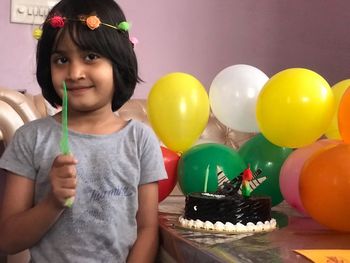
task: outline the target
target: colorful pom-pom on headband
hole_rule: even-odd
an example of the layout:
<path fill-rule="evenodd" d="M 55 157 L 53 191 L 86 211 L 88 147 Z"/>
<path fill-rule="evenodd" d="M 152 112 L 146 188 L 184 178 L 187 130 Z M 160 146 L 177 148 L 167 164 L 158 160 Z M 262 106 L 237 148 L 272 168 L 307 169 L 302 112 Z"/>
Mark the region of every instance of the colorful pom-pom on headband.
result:
<path fill-rule="evenodd" d="M 42 29 L 38 28 L 36 28 L 32 31 L 34 32 L 32 33 L 34 38 L 37 40 L 39 40 L 41 37 L 42 33 Z"/>
<path fill-rule="evenodd" d="M 65 22 L 65 18 L 64 18 L 60 16 L 56 15 L 47 20 L 53 28 L 60 28 L 64 27 Z"/>
<path fill-rule="evenodd" d="M 114 25 L 102 22 L 96 15 L 83 16 L 79 16 L 79 19 L 75 19 L 67 18 L 59 15 L 55 15 L 45 20 L 47 21 L 43 22 L 45 23 L 49 23 L 53 28 L 62 28 L 65 26 L 66 22 L 73 21 L 79 21 L 85 24 L 89 29 L 94 30 L 100 27 L 101 25 L 109 27 L 117 30 L 120 32 L 127 32 L 130 30 L 131 26 L 129 22 L 123 21 L 118 24 Z M 40 28 L 36 28 L 33 32 L 33 37 L 38 40 L 39 40 L 42 34 L 42 30 Z M 138 43 L 138 40 L 134 37 L 133 37 L 129 39 L 132 44 L 134 45 Z"/>

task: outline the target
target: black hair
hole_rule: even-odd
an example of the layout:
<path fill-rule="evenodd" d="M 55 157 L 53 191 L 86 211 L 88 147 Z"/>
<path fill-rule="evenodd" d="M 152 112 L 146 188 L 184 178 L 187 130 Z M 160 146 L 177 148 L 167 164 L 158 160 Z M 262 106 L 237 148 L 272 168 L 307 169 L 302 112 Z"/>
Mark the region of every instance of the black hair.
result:
<path fill-rule="evenodd" d="M 138 70 L 137 59 L 133 49 L 133 44 L 130 42 L 128 32 L 115 29 L 102 25 L 94 30 L 89 29 L 86 24 L 82 23 L 78 18 L 82 16 L 96 15 L 104 23 L 117 26 L 120 22 L 126 21 L 125 15 L 117 3 L 113 0 L 62 0 L 52 8 L 47 17 L 48 18 L 42 27 L 43 33 L 38 43 L 36 56 L 37 62 L 37 70 L 36 74 L 38 83 L 41 88 L 44 98 L 53 106 L 62 105 L 62 101 L 54 89 L 51 76 L 51 71 L 50 60 L 52 52 L 62 36 L 67 32 L 75 44 L 81 49 L 95 52 L 111 60 L 113 69 L 114 87 L 114 94 L 112 100 L 112 110 L 116 111 L 133 95 L 136 84 L 141 81 L 138 75 Z M 66 18 L 64 27 L 60 28 L 53 28 L 47 20 L 56 15 L 58 15 Z"/>

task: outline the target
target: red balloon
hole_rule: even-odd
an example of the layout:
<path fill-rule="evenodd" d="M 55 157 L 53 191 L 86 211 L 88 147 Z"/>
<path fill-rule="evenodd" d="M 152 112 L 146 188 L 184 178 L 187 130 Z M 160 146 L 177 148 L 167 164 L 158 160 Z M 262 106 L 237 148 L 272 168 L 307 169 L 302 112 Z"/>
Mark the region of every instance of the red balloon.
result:
<path fill-rule="evenodd" d="M 172 191 L 174 188 L 177 182 L 177 167 L 180 156 L 175 152 L 169 149 L 162 146 L 161 145 L 161 149 L 163 157 L 165 167 L 168 177 L 167 179 L 162 180 L 158 182 L 158 192 L 159 202 L 163 201 Z"/>

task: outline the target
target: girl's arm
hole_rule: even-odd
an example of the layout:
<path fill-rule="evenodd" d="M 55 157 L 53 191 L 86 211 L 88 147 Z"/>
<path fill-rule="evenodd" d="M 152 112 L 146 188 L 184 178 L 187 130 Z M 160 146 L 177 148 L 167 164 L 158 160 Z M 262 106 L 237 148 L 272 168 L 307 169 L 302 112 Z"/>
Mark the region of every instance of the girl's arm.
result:
<path fill-rule="evenodd" d="M 62 210 L 62 208 L 54 208 L 48 197 L 36 206 L 32 208 L 34 195 L 34 182 L 31 180 L 24 177 L 9 173 L 7 176 L 4 197 L 0 217 L 0 250 L 8 254 L 16 253 L 33 246 L 36 242 L 37 243 L 50 227 L 55 222 Z"/>
<path fill-rule="evenodd" d="M 158 233 L 158 182 L 140 185 L 138 191 L 139 197 L 139 206 L 137 216 L 137 239 L 129 254 L 127 261 L 128 263 L 139 262 L 154 262 L 157 254 L 159 238 Z"/>
<path fill-rule="evenodd" d="M 58 156 L 55 160 L 51 169 L 50 175 L 51 183 L 51 190 L 47 196 L 40 202 L 33 207 L 34 201 L 34 194 L 35 182 L 27 178 L 12 173 L 8 173 L 6 180 L 4 196 L 0 214 L 0 251 L 8 254 L 12 254 L 34 246 L 45 234 L 56 221 L 64 209 L 64 202 L 66 197 L 73 196 L 75 192 L 75 179 L 71 176 L 76 173 L 75 166 L 76 160 L 72 157 Z"/>

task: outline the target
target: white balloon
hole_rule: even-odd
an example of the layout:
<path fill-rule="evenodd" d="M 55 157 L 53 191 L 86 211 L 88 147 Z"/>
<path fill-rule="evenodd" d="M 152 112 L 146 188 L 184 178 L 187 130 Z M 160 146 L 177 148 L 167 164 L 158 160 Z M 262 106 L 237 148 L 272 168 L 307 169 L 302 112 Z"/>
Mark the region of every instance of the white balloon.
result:
<path fill-rule="evenodd" d="M 226 126 L 237 131 L 246 132 L 259 132 L 258 125 L 256 119 L 256 102 L 260 91 L 269 78 L 264 72 L 252 66 L 243 64 L 237 64 L 223 69 L 213 80 L 209 90 L 209 98 L 212 111 L 216 118 Z"/>

